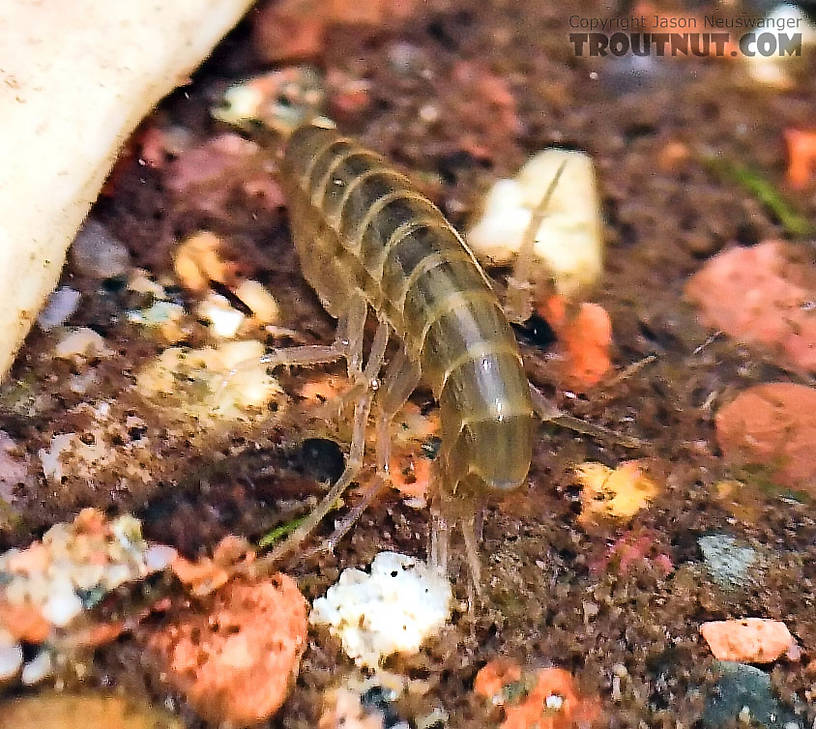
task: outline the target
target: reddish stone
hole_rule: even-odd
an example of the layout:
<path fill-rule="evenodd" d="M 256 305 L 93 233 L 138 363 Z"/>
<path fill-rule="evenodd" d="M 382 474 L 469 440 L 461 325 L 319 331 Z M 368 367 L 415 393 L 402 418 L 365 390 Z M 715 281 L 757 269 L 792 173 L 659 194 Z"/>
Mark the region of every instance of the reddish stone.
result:
<path fill-rule="evenodd" d="M 721 330 L 739 341 L 766 346 L 785 364 L 810 371 L 816 370 L 816 310 L 812 305 L 816 298 L 816 271 L 808 262 L 798 259 L 797 249 L 778 241 L 767 241 L 751 248 L 732 248 L 710 259 L 703 268 L 690 279 L 686 287 L 686 296 L 700 307 L 702 321 L 710 327 Z"/>
<path fill-rule="evenodd" d="M 794 383 L 770 383 L 749 388 L 741 393 L 730 403 L 719 410 L 716 417 L 717 439 L 727 461 L 736 465 L 762 465 L 768 468 L 781 485 L 807 490 L 816 496 L 816 452 L 813 447 L 816 442 L 816 389 Z"/>
<path fill-rule="evenodd" d="M 294 581 L 286 575 L 279 574 L 255 583 L 231 582 L 213 596 L 213 602 L 206 611 L 190 609 L 159 629 L 148 640 L 148 648 L 170 684 L 183 693 L 196 712 L 205 720 L 243 726 L 260 723 L 274 714 L 286 698 L 290 685 L 297 673 L 307 637 L 307 606 Z"/>

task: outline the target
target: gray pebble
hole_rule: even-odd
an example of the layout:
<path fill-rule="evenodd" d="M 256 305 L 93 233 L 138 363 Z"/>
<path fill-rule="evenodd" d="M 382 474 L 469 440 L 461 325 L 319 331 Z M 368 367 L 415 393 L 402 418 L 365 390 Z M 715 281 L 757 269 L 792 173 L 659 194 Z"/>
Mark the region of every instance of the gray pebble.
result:
<path fill-rule="evenodd" d="M 90 277 L 103 279 L 121 275 L 127 270 L 130 260 L 129 252 L 126 246 L 112 235 L 104 225 L 94 219 L 88 219 L 80 230 L 71 247 L 71 260 L 77 272 Z"/>

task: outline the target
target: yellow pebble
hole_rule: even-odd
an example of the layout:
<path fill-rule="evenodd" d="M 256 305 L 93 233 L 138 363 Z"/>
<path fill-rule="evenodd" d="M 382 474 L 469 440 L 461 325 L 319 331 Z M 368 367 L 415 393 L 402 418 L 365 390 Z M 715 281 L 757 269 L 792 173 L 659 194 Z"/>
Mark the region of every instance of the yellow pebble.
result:
<path fill-rule="evenodd" d="M 645 475 L 642 463 L 636 460 L 623 462 L 615 470 L 596 462 L 586 462 L 576 467 L 576 474 L 583 488 L 582 493 L 583 510 L 579 521 L 584 522 L 599 517 L 609 517 L 622 520 L 629 519 L 652 501 L 659 492 L 659 487 L 652 479 Z"/>

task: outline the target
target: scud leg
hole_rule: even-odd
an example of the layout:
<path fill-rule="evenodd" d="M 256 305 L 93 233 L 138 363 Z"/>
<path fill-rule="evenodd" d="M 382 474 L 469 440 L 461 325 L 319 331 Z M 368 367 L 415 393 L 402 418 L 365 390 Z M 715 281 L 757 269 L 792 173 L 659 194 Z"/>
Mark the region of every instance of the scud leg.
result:
<path fill-rule="evenodd" d="M 450 532 L 450 524 L 444 510 L 442 489 L 438 487 L 438 473 L 437 475 L 437 484 L 432 499 L 430 513 L 428 559 L 430 566 L 443 573 L 447 573 L 448 565 L 448 552 Z"/>
<path fill-rule="evenodd" d="M 355 403 L 352 439 L 345 469 L 338 480 L 315 508 L 295 530 L 268 555 L 252 564 L 250 568 L 254 576 L 264 574 L 272 569 L 281 559 L 297 549 L 332 508 L 348 487 L 357 477 L 362 468 L 365 450 L 365 434 L 375 390 L 370 387 Z M 389 335 L 388 325 L 382 320 L 376 332 L 368 361 L 362 375 L 370 382 L 374 382 L 381 368 Z"/>
<path fill-rule="evenodd" d="M 359 501 L 336 527 L 334 531 L 321 546 L 320 550 L 334 550 L 337 544 L 356 522 L 371 502 L 382 489 L 390 483 L 391 424 L 396 414 L 404 405 L 419 382 L 420 376 L 420 368 L 406 356 L 404 350 L 400 349 L 398 355 L 388 366 L 383 384 L 376 396 L 377 416 L 375 424 L 376 446 L 376 473 Z"/>
<path fill-rule="evenodd" d="M 476 594 L 479 598 L 483 598 L 483 591 L 481 577 L 481 562 L 479 556 L 477 529 L 476 528 L 477 515 L 474 510 L 468 517 L 461 519 L 461 526 L 465 548 L 465 554 L 471 578 L 471 583 Z M 475 604 L 472 594 L 470 597 L 470 605 Z"/>
<path fill-rule="evenodd" d="M 550 422 L 558 426 L 604 441 L 621 445 L 628 448 L 635 448 L 643 446 L 643 442 L 636 438 L 622 434 L 605 427 L 593 424 L 565 413 L 548 400 L 534 385 L 530 384 L 531 397 L 535 413 L 545 422 Z"/>
<path fill-rule="evenodd" d="M 363 345 L 364 332 L 367 315 L 367 303 L 363 296 L 358 295 L 353 297 L 349 304 L 348 309 L 338 322 L 338 328 L 334 345 L 344 348 L 347 362 L 347 369 L 349 377 L 354 380 L 362 373 Z"/>
<path fill-rule="evenodd" d="M 443 461 L 437 470 L 434 496 L 431 506 L 431 518 L 429 532 L 428 560 L 432 567 L 444 574 L 448 572 L 449 541 L 453 529 L 458 526 L 461 530 L 464 543 L 466 563 L 470 578 L 468 589 L 470 606 L 474 606 L 476 597 L 481 599 L 484 595 L 481 574 L 481 563 L 478 546 L 481 539 L 481 516 L 485 503 L 483 498 L 459 498 L 446 483 L 446 470 Z"/>
<path fill-rule="evenodd" d="M 224 375 L 218 391 L 222 392 L 240 371 L 253 368 L 259 364 L 274 368 L 280 366 L 303 366 L 330 363 L 345 358 L 350 376 L 358 377 L 361 369 L 362 346 L 367 307 L 365 300 L 361 297 L 355 297 L 346 312 L 339 320 L 334 342 L 330 345 L 304 345 L 281 348 L 275 348 L 261 356 L 258 360 L 248 360 L 239 363 Z"/>

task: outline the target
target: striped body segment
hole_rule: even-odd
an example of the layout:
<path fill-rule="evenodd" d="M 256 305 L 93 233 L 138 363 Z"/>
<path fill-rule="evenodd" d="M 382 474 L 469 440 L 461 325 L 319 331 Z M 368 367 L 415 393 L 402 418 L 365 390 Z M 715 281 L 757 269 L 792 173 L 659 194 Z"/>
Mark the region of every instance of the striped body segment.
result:
<path fill-rule="evenodd" d="M 316 291 L 327 311 L 336 318 L 360 292 L 402 341 L 407 355 L 420 366 L 423 380 L 440 403 L 442 430 L 441 464 L 444 487 L 452 491 L 506 490 L 524 482 L 530 465 L 533 417 L 529 388 L 513 333 L 481 268 L 442 213 L 381 158 L 333 130 L 307 126 L 296 131 L 287 142 L 281 177 L 288 197 L 291 229 L 305 278 Z"/>

